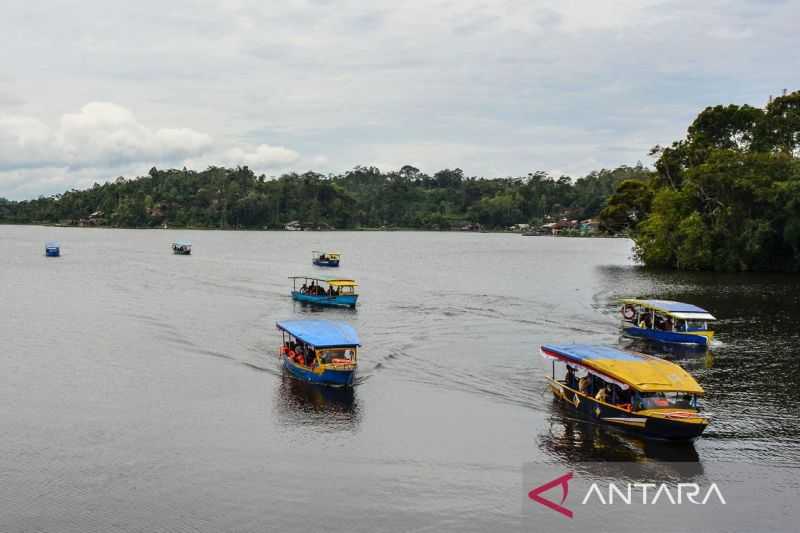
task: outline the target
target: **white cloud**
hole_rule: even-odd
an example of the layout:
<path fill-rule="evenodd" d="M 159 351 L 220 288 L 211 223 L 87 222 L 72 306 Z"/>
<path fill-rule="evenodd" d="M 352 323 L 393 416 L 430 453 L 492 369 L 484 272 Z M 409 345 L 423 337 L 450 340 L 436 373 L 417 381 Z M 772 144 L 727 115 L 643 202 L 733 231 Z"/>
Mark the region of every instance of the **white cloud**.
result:
<path fill-rule="evenodd" d="M 39 119 L 27 116 L 0 116 L 0 196 L 6 195 L 12 197 L 61 191 L 65 188 L 85 186 L 95 181 L 104 181 L 120 175 L 141 175 L 152 166 L 173 166 L 246 165 L 256 170 L 265 170 L 285 167 L 299 158 L 299 154 L 291 149 L 264 144 L 226 147 L 215 145 L 210 135 L 187 128 L 150 128 L 141 123 L 129 109 L 113 103 L 103 102 L 92 102 L 83 106 L 78 113 L 62 114 L 57 127 L 51 127 Z"/>
<path fill-rule="evenodd" d="M 268 169 L 284 167 L 298 160 L 299 154 L 293 150 L 288 149 L 284 147 L 277 147 L 264 144 L 253 147 L 235 147 L 228 150 L 223 154 L 222 159 L 224 163 L 230 166 L 245 165 L 255 169 Z"/>
<path fill-rule="evenodd" d="M 39 119 L 25 116 L 14 116 L 0 117 L 0 169 L 35 168 L 62 166 L 73 168 L 98 167 L 115 167 L 133 162 L 176 162 L 190 156 L 204 153 L 212 147 L 211 136 L 186 128 L 175 129 L 167 128 L 152 130 L 139 123 L 131 111 L 117 104 L 95 102 L 84 105 L 78 113 L 69 113 L 62 116 L 58 127 L 52 128 Z"/>

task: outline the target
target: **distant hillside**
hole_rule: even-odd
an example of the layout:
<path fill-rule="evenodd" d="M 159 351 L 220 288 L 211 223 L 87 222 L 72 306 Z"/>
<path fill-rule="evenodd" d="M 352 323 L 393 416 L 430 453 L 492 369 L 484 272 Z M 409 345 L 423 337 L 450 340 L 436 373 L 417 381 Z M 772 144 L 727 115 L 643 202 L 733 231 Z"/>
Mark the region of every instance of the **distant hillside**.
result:
<path fill-rule="evenodd" d="M 460 169 L 444 169 L 430 176 L 409 165 L 385 174 L 373 167 L 357 167 L 340 175 L 323 175 L 312 172 L 284 175 L 275 179 L 257 176 L 247 167 L 233 169 L 213 167 L 201 172 L 174 169 L 166 170 L 151 169 L 149 175 L 129 180 L 122 178 L 84 190 L 71 190 L 55 196 L 17 202 L 0 199 L 0 223 L 60 223 L 78 225 L 104 225 L 118 227 L 154 227 L 163 226 L 218 228 L 280 228 L 292 220 L 302 227 L 328 227 L 340 229 L 374 227 L 449 229 L 478 224 L 485 229 L 501 228 L 520 223 L 537 223 L 562 217 L 589 218 L 598 214 L 621 180 L 647 180 L 653 172 L 639 165 L 595 172 L 575 181 L 565 176 L 554 178 L 540 171 L 523 177 L 489 179 L 464 176 Z"/>

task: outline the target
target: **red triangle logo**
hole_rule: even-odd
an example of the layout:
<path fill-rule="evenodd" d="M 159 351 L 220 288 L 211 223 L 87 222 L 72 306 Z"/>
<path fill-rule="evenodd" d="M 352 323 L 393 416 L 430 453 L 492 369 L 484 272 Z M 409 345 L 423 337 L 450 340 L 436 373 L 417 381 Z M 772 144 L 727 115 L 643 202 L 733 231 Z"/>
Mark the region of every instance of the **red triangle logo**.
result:
<path fill-rule="evenodd" d="M 529 498 L 544 506 L 564 515 L 569 518 L 573 518 L 573 512 L 562 506 L 568 495 L 569 488 L 568 483 L 573 476 L 573 472 L 568 473 L 538 487 L 528 493 Z M 562 496 L 560 502 L 556 503 L 541 496 L 541 494 L 557 486 L 561 486 L 562 492 Z"/>

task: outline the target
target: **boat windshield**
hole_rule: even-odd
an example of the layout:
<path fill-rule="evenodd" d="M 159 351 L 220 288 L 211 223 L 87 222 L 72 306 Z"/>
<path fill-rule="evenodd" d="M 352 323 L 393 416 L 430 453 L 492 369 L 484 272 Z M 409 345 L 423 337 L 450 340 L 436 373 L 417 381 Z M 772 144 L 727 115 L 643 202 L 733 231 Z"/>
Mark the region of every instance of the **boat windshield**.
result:
<path fill-rule="evenodd" d="M 634 410 L 668 408 L 699 409 L 699 404 L 697 396 L 691 393 L 677 392 L 656 392 L 650 393 L 642 392 L 636 394 L 634 401 Z"/>
<path fill-rule="evenodd" d="M 686 320 L 685 325 L 686 331 L 704 331 L 708 329 L 708 325 L 706 321 L 702 320 Z"/>
<path fill-rule="evenodd" d="M 318 350 L 318 355 L 322 364 L 328 364 L 334 362 L 346 362 L 348 361 L 355 362 L 356 356 L 355 348 L 334 348 L 332 349 L 324 349 Z"/>

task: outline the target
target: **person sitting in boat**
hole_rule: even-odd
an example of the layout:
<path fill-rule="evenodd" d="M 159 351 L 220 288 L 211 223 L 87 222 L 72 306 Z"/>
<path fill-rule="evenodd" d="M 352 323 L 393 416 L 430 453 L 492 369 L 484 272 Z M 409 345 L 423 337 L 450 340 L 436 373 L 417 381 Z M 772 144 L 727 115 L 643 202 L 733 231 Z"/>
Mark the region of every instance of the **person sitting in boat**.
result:
<path fill-rule="evenodd" d="M 300 292 L 304 294 L 308 291 L 308 286 L 306 282 L 304 282 L 300 289 Z"/>
<path fill-rule="evenodd" d="M 599 401 L 606 402 L 608 401 L 608 386 L 604 387 L 601 387 L 595 396 L 595 399 Z"/>
<path fill-rule="evenodd" d="M 295 362 L 302 365 L 305 359 L 305 348 L 302 344 L 297 346 L 295 350 Z"/>
<path fill-rule="evenodd" d="M 579 379 L 579 391 L 583 394 L 588 394 L 589 390 L 589 378 L 588 373 L 587 375 Z"/>
<path fill-rule="evenodd" d="M 576 385 L 575 369 L 569 365 L 566 366 L 567 370 L 565 379 L 565 383 L 568 388 L 574 389 Z"/>

